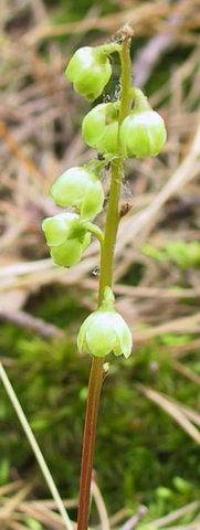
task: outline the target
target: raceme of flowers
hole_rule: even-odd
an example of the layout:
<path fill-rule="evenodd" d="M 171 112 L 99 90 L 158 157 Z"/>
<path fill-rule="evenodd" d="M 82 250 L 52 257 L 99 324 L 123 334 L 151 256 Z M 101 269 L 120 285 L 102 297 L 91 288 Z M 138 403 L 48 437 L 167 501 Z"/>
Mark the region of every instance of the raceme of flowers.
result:
<path fill-rule="evenodd" d="M 103 235 L 100 228 L 92 222 L 103 209 L 105 196 L 102 181 L 103 170 L 113 158 L 120 157 L 124 159 L 133 157 L 137 158 L 156 157 L 162 150 L 166 141 L 166 131 L 164 122 L 161 116 L 151 108 L 150 104 L 141 90 L 132 86 L 132 107 L 128 116 L 119 124 L 120 101 L 98 104 L 84 117 L 82 125 L 82 136 L 85 143 L 102 155 L 102 161 L 96 160 L 90 162 L 82 167 L 74 167 L 66 171 L 56 180 L 51 189 L 51 196 L 57 205 L 65 209 L 70 207 L 71 211 L 65 211 L 43 221 L 42 226 L 52 259 L 57 266 L 70 267 L 80 262 L 83 254 L 90 244 L 92 235 L 100 235 L 103 242 Z M 128 358 L 132 347 L 132 339 L 128 326 L 114 308 L 114 300 L 109 288 L 106 288 L 101 306 L 87 318 L 81 327 L 78 337 L 78 346 L 80 351 L 87 351 L 93 355 L 101 357 L 113 352 L 117 355 L 123 354 Z M 121 45 L 117 43 L 94 47 L 84 47 L 77 50 L 69 62 L 66 71 L 66 76 L 73 84 L 75 91 L 92 101 L 98 98 L 103 92 L 112 75 L 111 53 L 120 53 Z"/>

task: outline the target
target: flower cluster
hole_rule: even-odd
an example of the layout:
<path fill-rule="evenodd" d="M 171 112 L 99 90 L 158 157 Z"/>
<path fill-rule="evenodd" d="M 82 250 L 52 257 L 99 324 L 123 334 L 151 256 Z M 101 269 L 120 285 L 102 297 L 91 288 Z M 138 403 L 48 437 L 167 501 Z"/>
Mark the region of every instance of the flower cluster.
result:
<path fill-rule="evenodd" d="M 133 87 L 129 89 L 131 94 L 130 111 L 123 120 L 120 113 L 120 100 L 107 103 L 97 104 L 85 117 L 82 124 L 82 134 L 84 142 L 89 146 L 97 150 L 102 156 L 103 162 L 97 160 L 80 167 L 74 167 L 66 171 L 56 180 L 51 189 L 51 197 L 59 207 L 72 209 L 44 220 L 42 226 L 52 258 L 58 266 L 70 267 L 79 262 L 91 241 L 91 233 L 95 234 L 103 245 L 103 236 L 99 227 L 93 223 L 94 218 L 102 211 L 104 202 L 104 190 L 100 179 L 102 168 L 114 158 L 123 158 L 134 157 L 138 158 L 155 157 L 161 152 L 166 141 L 166 131 L 163 119 L 157 112 L 153 111 L 146 97 L 140 89 Z M 98 309 L 88 317 L 82 325 L 78 337 L 78 347 L 81 352 L 88 352 L 97 357 L 103 357 L 112 352 L 117 356 L 123 353 L 126 358 L 130 355 L 132 347 L 132 339 L 130 331 L 126 323 L 116 311 L 114 305 L 114 298 L 110 287 L 105 288 L 103 301 Z M 112 75 L 111 55 L 115 52 L 121 53 L 121 45 L 117 43 L 112 43 L 94 48 L 84 47 L 77 51 L 69 62 L 65 74 L 72 83 L 76 92 L 93 101 L 101 95 Z"/>
<path fill-rule="evenodd" d="M 157 156 L 161 151 L 166 141 L 166 131 L 164 122 L 162 118 L 157 112 L 153 111 L 147 99 L 140 89 L 133 88 L 133 107 L 130 113 L 122 122 L 118 136 L 119 102 L 112 102 L 98 105 L 94 108 L 85 116 L 82 126 L 82 132 L 83 138 L 87 145 L 94 148 L 99 152 L 109 155 L 116 155 L 119 150 L 119 139 L 121 144 L 124 157 L 129 157 L 144 158 Z M 100 96 L 110 78 L 112 72 L 109 55 L 110 49 L 110 45 L 106 46 L 100 46 L 95 48 L 85 47 L 78 50 L 71 59 L 66 70 L 66 75 L 71 82 L 73 82 L 75 90 L 89 99 L 93 100 Z"/>
<path fill-rule="evenodd" d="M 153 111 L 147 99 L 140 89 L 133 89 L 134 105 L 130 113 L 123 121 L 120 127 L 119 134 L 120 141 L 124 158 L 130 157 L 143 158 L 157 156 L 161 151 L 166 141 L 166 131 L 163 119 L 157 112 Z M 82 126 L 82 133 L 84 141 L 91 147 L 96 148 L 100 153 L 117 155 L 119 150 L 118 135 L 119 105 L 117 102 L 96 105 L 84 118 Z"/>
<path fill-rule="evenodd" d="M 84 251 L 90 243 L 91 237 L 86 222 L 91 220 L 103 210 L 104 192 L 100 178 L 100 173 L 94 165 L 89 164 L 83 167 L 73 167 L 60 176 L 52 186 L 51 195 L 57 205 L 64 208 L 74 208 L 76 213 L 62 214 L 45 220 L 42 225 L 53 260 L 56 264 L 68 267 L 79 261 Z M 104 155 L 106 161 L 120 154 L 123 158 L 132 157 L 142 157 L 155 156 L 161 152 L 166 140 L 166 132 L 164 122 L 160 115 L 151 109 L 149 102 L 140 89 L 133 88 L 133 105 L 129 114 L 119 125 L 120 101 L 99 104 L 90 111 L 85 117 L 82 124 L 82 133 L 85 143 Z M 110 56 L 115 51 L 120 52 L 120 46 L 116 44 L 95 47 L 84 47 L 76 51 L 69 63 L 66 70 L 66 76 L 73 84 L 76 91 L 92 101 L 101 95 L 111 76 L 112 70 Z M 49 239 L 49 230 L 56 233 L 56 243 Z"/>
<path fill-rule="evenodd" d="M 103 188 L 99 178 L 99 173 L 96 174 L 90 167 L 84 167 L 75 167 L 68 170 L 58 178 L 51 188 L 51 195 L 56 204 L 64 208 L 69 207 L 75 209 L 77 213 L 71 212 L 65 212 L 48 218 L 43 221 L 42 226 L 50 251 L 51 257 L 58 266 L 69 267 L 79 262 L 83 253 L 91 242 L 91 233 L 92 223 L 87 222 L 93 218 L 103 209 L 104 195 Z"/>

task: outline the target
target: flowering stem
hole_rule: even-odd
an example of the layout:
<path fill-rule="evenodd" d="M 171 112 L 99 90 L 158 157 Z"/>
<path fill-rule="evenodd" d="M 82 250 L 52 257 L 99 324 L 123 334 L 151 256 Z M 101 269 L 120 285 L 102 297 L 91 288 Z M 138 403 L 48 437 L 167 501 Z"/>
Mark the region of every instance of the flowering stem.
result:
<path fill-rule="evenodd" d="M 104 358 L 93 357 L 89 382 L 88 394 L 83 442 L 79 505 L 77 530 L 87 530 L 90 507 L 90 499 L 92 472 L 95 447 L 96 431 L 96 427 L 99 408 L 100 397 L 103 380 L 104 371 L 103 367 L 104 363 Z M 120 141 L 118 141 L 119 147 L 119 155 L 111 162 L 111 184 L 104 238 L 101 253 L 100 279 L 99 286 L 99 305 L 102 301 L 105 287 L 108 286 L 112 287 L 113 277 L 113 262 L 119 218 L 119 202 L 123 172 L 123 156 L 121 152 Z M 121 72 L 121 91 L 119 121 L 119 127 L 124 118 L 128 115 L 131 105 L 132 100 L 131 79 L 130 45 L 132 34 L 130 27 L 125 27 L 122 33 L 123 42 L 120 48 Z"/>
<path fill-rule="evenodd" d="M 111 180 L 110 195 L 105 228 L 104 243 L 101 256 L 99 295 L 99 303 L 101 303 L 103 296 L 105 287 L 108 286 L 112 287 L 113 277 L 113 262 L 115 247 L 117 233 L 119 221 L 119 201 L 122 181 L 124 172 L 123 165 L 123 157 L 118 134 L 119 156 L 114 158 L 111 164 Z M 130 45 L 132 34 L 131 28 L 125 27 L 123 32 L 124 40 L 120 51 L 121 69 L 121 95 L 119 117 L 119 131 L 121 123 L 129 113 L 131 106 L 133 97 L 132 90 L 132 77 L 131 75 L 132 67 L 130 55 Z"/>

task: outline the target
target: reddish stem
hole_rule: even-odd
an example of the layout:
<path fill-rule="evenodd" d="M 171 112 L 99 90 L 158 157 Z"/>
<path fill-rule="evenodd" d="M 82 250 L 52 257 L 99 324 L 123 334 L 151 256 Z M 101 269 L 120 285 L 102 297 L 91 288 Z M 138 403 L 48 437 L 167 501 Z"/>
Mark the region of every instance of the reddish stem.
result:
<path fill-rule="evenodd" d="M 88 526 L 90 499 L 91 484 L 96 436 L 96 427 L 99 408 L 100 397 L 103 379 L 103 368 L 104 358 L 96 358 L 94 357 L 92 361 L 89 383 L 87 404 L 85 422 L 85 426 L 83 440 L 82 463 L 80 485 L 80 495 L 78 515 L 78 521 L 77 530 L 86 530 Z"/>

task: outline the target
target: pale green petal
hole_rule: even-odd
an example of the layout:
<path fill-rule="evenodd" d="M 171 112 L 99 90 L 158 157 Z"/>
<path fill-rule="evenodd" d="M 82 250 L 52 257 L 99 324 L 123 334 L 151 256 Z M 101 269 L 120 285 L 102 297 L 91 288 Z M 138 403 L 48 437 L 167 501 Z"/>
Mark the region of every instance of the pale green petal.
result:
<path fill-rule="evenodd" d="M 88 316 L 81 326 L 77 337 L 77 345 L 79 352 L 85 353 L 89 353 L 87 352 L 86 337 L 86 331 L 88 324 L 88 322 L 90 318 L 92 315 Z M 89 324 L 90 326 L 90 321 Z"/>
<path fill-rule="evenodd" d="M 78 218 L 77 214 L 68 213 L 59 214 L 45 219 L 42 224 L 42 230 L 44 231 L 47 242 L 50 246 L 57 246 L 65 242 L 68 236 L 71 225 L 74 220 Z"/>
<path fill-rule="evenodd" d="M 82 247 L 81 243 L 74 239 L 69 239 L 71 240 L 68 240 L 63 244 L 59 246 L 51 248 L 50 252 L 53 259 L 56 264 L 65 267 L 69 267 L 79 262 L 81 258 L 82 254 Z"/>
<path fill-rule="evenodd" d="M 86 71 L 92 67 L 93 65 L 94 58 L 93 57 L 93 49 L 90 47 L 85 47 L 78 49 L 74 54 L 69 62 L 65 72 L 66 77 L 72 82 L 76 82 L 76 80 L 79 76 L 80 68 Z"/>
<path fill-rule="evenodd" d="M 51 188 L 51 195 L 54 200 L 59 206 L 66 207 L 70 206 L 78 208 L 81 212 L 82 217 L 88 220 L 96 216 L 102 209 L 104 198 L 104 191 L 101 183 L 95 174 L 83 168 L 75 167 L 68 170 L 58 178 Z"/>
<path fill-rule="evenodd" d="M 112 352 L 115 345 L 115 334 L 108 314 L 99 311 L 98 314 L 96 312 L 95 320 L 91 326 L 87 328 L 86 335 L 86 340 L 89 350 L 89 352 L 95 356 L 103 357 Z"/>
<path fill-rule="evenodd" d="M 130 330 L 127 324 L 121 316 L 122 315 L 116 314 L 115 323 L 115 329 L 117 340 L 117 346 L 115 352 L 116 355 L 121 355 L 123 354 L 127 359 L 130 355 L 132 350 L 132 335 Z"/>
<path fill-rule="evenodd" d="M 118 122 L 116 119 L 114 122 L 107 125 L 106 126 L 104 130 L 104 133 L 98 144 L 98 150 L 103 153 L 106 152 L 111 154 L 115 154 L 117 152 L 118 144 Z"/>
<path fill-rule="evenodd" d="M 161 116 L 156 112 L 152 110 L 138 111 L 133 110 L 130 115 L 126 117 L 121 126 L 120 131 L 120 137 L 124 152 L 126 152 L 127 156 L 135 156 L 136 158 L 155 157 L 160 153 L 166 141 L 166 130 L 164 122 Z"/>
<path fill-rule="evenodd" d="M 79 93 L 83 95 L 87 98 L 91 100 L 95 99 L 101 95 L 105 86 L 108 82 L 110 78 L 112 70 L 108 60 L 104 65 L 100 64 L 95 64 L 92 69 L 90 69 L 85 75 L 82 70 L 76 80 L 74 86 L 75 90 Z"/>
<path fill-rule="evenodd" d="M 62 207 L 73 206 L 79 207 L 82 201 L 83 195 L 85 191 L 90 183 L 90 179 L 88 177 L 88 172 L 83 169 L 78 167 L 75 167 L 68 170 L 59 177 L 53 185 L 51 189 L 51 193 L 52 197 L 57 204 Z"/>
<path fill-rule="evenodd" d="M 88 187 L 87 191 L 85 194 L 81 210 L 81 216 L 85 219 L 93 219 L 96 215 L 102 211 L 103 207 L 104 197 L 104 193 L 102 185 L 100 181 L 96 180 L 96 181 L 91 183 L 90 187 Z"/>
<path fill-rule="evenodd" d="M 86 334 L 87 330 L 95 324 L 96 314 L 96 312 L 95 312 L 91 314 L 85 319 L 80 328 L 77 339 L 77 345 L 80 352 L 85 353 L 90 353 L 88 349 L 88 347 L 86 339 Z"/>
<path fill-rule="evenodd" d="M 102 135 L 104 131 L 105 124 L 105 120 L 106 104 L 99 104 L 87 114 L 83 120 L 82 125 L 82 133 L 84 141 L 90 146 L 95 148 L 97 145 L 99 139 Z"/>

